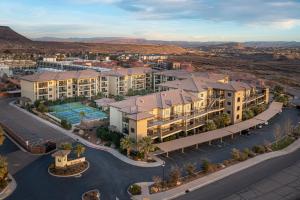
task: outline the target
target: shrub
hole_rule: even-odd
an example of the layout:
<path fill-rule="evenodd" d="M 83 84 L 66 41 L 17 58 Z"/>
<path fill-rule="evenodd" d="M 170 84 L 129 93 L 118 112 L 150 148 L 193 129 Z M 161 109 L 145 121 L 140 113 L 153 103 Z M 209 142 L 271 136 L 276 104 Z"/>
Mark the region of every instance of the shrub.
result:
<path fill-rule="evenodd" d="M 65 129 L 69 130 L 73 127 L 72 126 L 67 120 L 63 119 L 61 121 L 61 126 Z"/>
<path fill-rule="evenodd" d="M 141 186 L 137 185 L 138 184 L 134 184 L 129 187 L 129 192 L 133 195 L 140 195 L 141 193 Z"/>
<path fill-rule="evenodd" d="M 110 141 L 112 138 L 112 136 L 109 132 L 108 128 L 104 127 L 99 127 L 97 130 L 97 137 L 98 137 L 102 140 L 106 141 Z"/>
<path fill-rule="evenodd" d="M 254 157 L 255 155 L 255 153 L 251 150 L 249 148 L 245 148 L 243 151 L 243 153 L 244 153 L 249 157 Z"/>
<path fill-rule="evenodd" d="M 37 108 L 38 111 L 42 113 L 47 112 L 48 112 L 48 107 L 46 106 L 42 103 L 40 103 Z"/>
<path fill-rule="evenodd" d="M 179 180 L 181 176 L 181 172 L 179 168 L 177 167 L 172 167 L 169 175 L 169 182 L 171 186 L 176 186 L 178 181 L 179 181 Z"/>
<path fill-rule="evenodd" d="M 231 162 L 229 161 L 231 160 L 224 160 L 223 163 L 225 166 L 229 166 Z"/>
<path fill-rule="evenodd" d="M 252 149 L 254 152 L 260 154 L 265 153 L 265 151 L 266 151 L 264 146 L 260 145 L 255 145 Z"/>
<path fill-rule="evenodd" d="M 185 167 L 185 169 L 188 175 L 191 176 L 195 175 L 196 167 L 196 165 L 192 163 L 188 163 Z"/>
<path fill-rule="evenodd" d="M 244 153 L 245 152 L 240 152 L 240 156 L 239 161 L 244 161 L 248 159 L 248 154 Z"/>
<path fill-rule="evenodd" d="M 217 127 L 214 121 L 213 120 L 209 120 L 208 122 L 207 120 L 205 127 L 205 131 L 211 131 L 217 129 Z"/>
<path fill-rule="evenodd" d="M 161 177 L 157 176 L 154 176 L 152 179 L 154 183 L 153 186 L 159 188 L 162 186 L 162 181 Z"/>
<path fill-rule="evenodd" d="M 215 171 L 216 170 L 216 166 L 212 163 L 207 160 L 203 160 L 202 163 L 202 168 L 205 173 L 210 173 Z"/>
<path fill-rule="evenodd" d="M 239 150 L 235 148 L 233 148 L 231 152 L 231 156 L 232 158 L 233 159 L 237 161 L 241 160 L 240 159 L 240 154 L 241 154 Z"/>

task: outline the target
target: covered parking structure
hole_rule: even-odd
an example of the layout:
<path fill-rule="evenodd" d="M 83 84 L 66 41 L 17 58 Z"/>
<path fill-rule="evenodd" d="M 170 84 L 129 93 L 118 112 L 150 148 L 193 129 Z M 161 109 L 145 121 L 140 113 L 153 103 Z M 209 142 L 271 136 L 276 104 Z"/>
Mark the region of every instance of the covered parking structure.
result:
<path fill-rule="evenodd" d="M 183 153 L 186 147 L 196 146 L 198 149 L 198 145 L 207 142 L 211 145 L 211 141 L 219 139 L 221 140 L 225 137 L 230 136 L 233 138 L 234 134 L 241 134 L 242 130 L 247 130 L 258 125 L 265 123 L 277 114 L 282 112 L 282 108 L 283 104 L 278 102 L 272 102 L 267 110 L 263 112 L 251 119 L 232 125 L 219 129 L 202 133 L 195 135 L 189 136 L 174 140 L 157 144 L 155 145 L 161 150 L 156 153 L 156 155 L 166 153 L 167 157 L 169 152 L 181 149 Z"/>

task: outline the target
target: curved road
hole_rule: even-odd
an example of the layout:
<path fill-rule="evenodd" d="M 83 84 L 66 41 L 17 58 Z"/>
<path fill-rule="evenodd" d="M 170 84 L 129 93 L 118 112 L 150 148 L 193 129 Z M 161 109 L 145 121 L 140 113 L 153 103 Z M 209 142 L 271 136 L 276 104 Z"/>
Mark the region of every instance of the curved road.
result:
<path fill-rule="evenodd" d="M 205 200 L 212 199 L 217 200 L 221 199 L 232 200 L 240 200 L 249 199 L 258 200 L 258 199 L 267 200 L 281 199 L 288 200 L 286 199 L 295 200 L 300 199 L 300 148 L 298 150 L 289 155 L 272 159 L 259 164 L 255 166 L 234 174 L 214 183 L 198 189 L 176 199 L 179 200 Z M 286 194 L 280 193 L 280 189 L 289 188 L 290 191 Z M 289 194 L 291 198 L 288 198 Z"/>
<path fill-rule="evenodd" d="M 79 199 L 82 193 L 88 190 L 96 188 L 100 190 L 102 198 L 115 200 L 117 196 L 120 199 L 130 199 L 126 191 L 127 187 L 134 182 L 138 182 L 151 181 L 153 176 L 162 175 L 162 167 L 146 168 L 136 167 L 125 163 L 116 158 L 109 153 L 99 150 L 88 148 L 85 154 L 90 163 L 90 169 L 79 178 L 58 178 L 48 175 L 47 168 L 53 160 L 50 155 L 36 157 L 19 151 L 12 142 L 6 140 L 4 145 L 0 147 L 0 153 L 6 155 L 11 161 L 10 168 L 18 168 L 13 175 L 16 180 L 18 185 L 16 191 L 7 199 L 12 200 L 51 200 L 55 199 L 72 200 Z M 238 147 L 243 148 L 254 143 L 263 143 L 266 136 L 270 137 L 272 130 L 272 125 L 259 129 L 260 132 L 246 136 L 238 137 L 234 140 L 230 141 L 225 145 L 205 146 L 203 151 L 196 152 L 188 151 L 184 154 L 174 153 L 171 158 L 166 160 L 166 170 L 167 172 L 171 165 L 177 164 L 181 166 L 190 159 L 202 160 L 203 156 L 215 161 L 226 159 L 230 154 L 231 148 L 238 146 Z M 17 113 L 18 117 L 14 117 L 16 110 L 7 104 L 8 100 L 0 99 L 0 120 L 11 120 L 8 122 L 15 126 L 25 123 L 26 119 L 23 117 L 21 112 Z M 253 182 L 245 182 L 243 174 L 240 176 L 234 176 L 227 180 L 227 188 L 229 192 L 225 193 L 229 195 L 235 192 L 232 189 L 236 188 L 240 181 L 245 187 Z M 293 110 L 287 110 L 273 121 L 277 123 L 282 123 L 287 116 L 292 116 L 293 120 L 299 121 L 299 111 Z M 201 192 L 202 195 L 209 195 L 209 191 L 214 191 L 214 187 L 221 187 L 217 184 L 212 184 L 204 188 L 208 192 Z M 278 168 L 271 165 L 266 165 L 265 170 L 270 170 L 278 171 Z M 291 156 L 289 161 L 283 162 L 285 165 L 292 162 L 296 157 Z M 215 195 L 205 199 L 219 199 L 218 193 L 215 193 Z M 262 172 L 256 174 L 257 179 L 262 178 L 264 173 Z M 41 131 L 48 130 L 49 126 L 45 130 L 39 125 Z M 199 199 L 196 194 L 192 199 Z M 171 159 L 173 155 L 178 162 Z M 33 122 L 33 126 L 41 122 Z M 181 162 L 176 157 L 181 156 Z M 244 173 L 249 174 L 247 169 Z M 188 194 L 193 196 L 193 193 Z"/>

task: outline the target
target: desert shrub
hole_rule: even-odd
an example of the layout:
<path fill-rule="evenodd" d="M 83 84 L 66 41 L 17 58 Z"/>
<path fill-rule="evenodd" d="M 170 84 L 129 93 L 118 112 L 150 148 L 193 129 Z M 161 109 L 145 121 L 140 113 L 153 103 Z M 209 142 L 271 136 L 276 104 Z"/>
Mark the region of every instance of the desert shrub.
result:
<path fill-rule="evenodd" d="M 240 152 L 240 156 L 239 161 L 244 161 L 248 159 L 248 154 L 244 153 L 245 152 Z"/>
<path fill-rule="evenodd" d="M 61 121 L 61 125 L 64 129 L 69 130 L 73 127 L 72 126 L 67 120 L 63 119 Z"/>
<path fill-rule="evenodd" d="M 231 162 L 228 160 L 224 160 L 223 163 L 225 166 L 229 166 Z"/>
<path fill-rule="evenodd" d="M 178 181 L 179 181 L 179 180 L 181 176 L 181 172 L 179 168 L 177 167 L 172 167 L 169 175 L 169 179 L 168 181 L 171 186 L 176 186 Z"/>
<path fill-rule="evenodd" d="M 185 169 L 188 175 L 191 176 L 195 175 L 196 169 L 196 165 L 192 163 L 188 163 L 187 165 L 186 163 Z"/>
<path fill-rule="evenodd" d="M 255 153 L 260 154 L 266 153 L 265 152 L 266 150 L 264 146 L 260 145 L 255 145 L 252 149 Z"/>
<path fill-rule="evenodd" d="M 215 164 L 212 163 L 207 160 L 203 160 L 202 163 L 202 170 L 206 173 L 210 173 L 215 171 L 216 169 L 216 168 Z"/>
<path fill-rule="evenodd" d="M 128 191 L 133 195 L 140 195 L 141 193 L 141 186 L 137 185 L 138 184 L 134 184 L 130 186 Z"/>
<path fill-rule="evenodd" d="M 232 158 L 233 159 L 237 161 L 241 160 L 240 159 L 240 154 L 241 154 L 239 150 L 235 148 L 233 148 L 231 152 L 231 156 Z"/>
<path fill-rule="evenodd" d="M 255 153 L 251 150 L 249 148 L 245 148 L 243 151 L 243 153 L 245 153 L 249 158 L 250 156 L 250 158 L 255 156 Z"/>

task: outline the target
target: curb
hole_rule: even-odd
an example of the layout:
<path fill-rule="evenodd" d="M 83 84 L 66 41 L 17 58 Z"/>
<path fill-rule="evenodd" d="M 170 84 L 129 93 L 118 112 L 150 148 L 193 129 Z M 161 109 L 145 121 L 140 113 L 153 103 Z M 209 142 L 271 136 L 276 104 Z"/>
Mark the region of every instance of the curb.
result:
<path fill-rule="evenodd" d="M 65 175 L 67 176 L 52 174 L 54 173 L 50 172 L 49 166 L 48 169 L 48 173 L 52 176 L 62 178 L 67 178 L 74 177 L 78 175 L 82 174 L 88 170 L 90 166 L 90 163 L 87 161 L 86 161 L 88 164 L 87 168 L 82 171 L 72 175 Z"/>
<path fill-rule="evenodd" d="M 5 199 L 13 193 L 17 186 L 17 184 L 15 180 L 12 175 L 8 174 L 8 176 L 11 180 L 11 182 L 5 187 L 7 188 L 4 188 L 0 194 L 0 200 Z"/>
<path fill-rule="evenodd" d="M 140 161 L 135 161 L 128 158 L 119 153 L 117 150 L 104 146 L 97 145 L 90 142 L 74 134 L 69 131 L 64 130 L 64 129 L 33 114 L 24 109 L 20 108 L 14 104 L 14 101 L 13 101 L 9 103 L 9 105 L 15 108 L 24 113 L 33 117 L 39 121 L 53 128 L 76 141 L 78 141 L 87 146 L 91 148 L 100 150 L 105 151 L 111 154 L 120 160 L 128 164 L 139 167 L 158 167 L 162 165 L 163 161 L 157 158 L 153 158 L 158 162 L 148 163 Z"/>
<path fill-rule="evenodd" d="M 284 149 L 277 151 L 263 154 L 247 160 L 236 164 L 229 167 L 213 173 L 207 175 L 203 177 L 187 183 L 180 186 L 167 191 L 158 193 L 151 195 L 140 195 L 135 197 L 134 199 L 143 199 L 143 197 L 147 197 L 153 200 L 167 200 L 176 198 L 185 194 L 187 190 L 190 192 L 220 180 L 225 178 L 231 175 L 251 167 L 268 160 L 278 157 L 286 155 L 292 153 L 300 148 L 300 138 Z"/>

